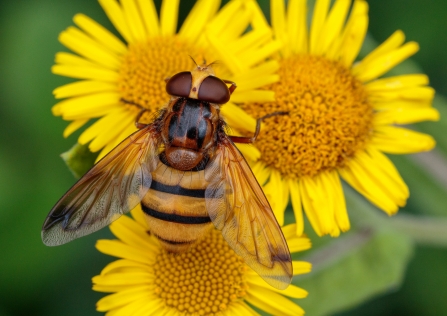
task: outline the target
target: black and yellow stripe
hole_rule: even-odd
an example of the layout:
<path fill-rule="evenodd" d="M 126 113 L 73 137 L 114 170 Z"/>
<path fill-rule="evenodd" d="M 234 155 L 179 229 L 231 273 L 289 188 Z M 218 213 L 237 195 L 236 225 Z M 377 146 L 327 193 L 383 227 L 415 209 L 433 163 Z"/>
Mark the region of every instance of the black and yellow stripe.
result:
<path fill-rule="evenodd" d="M 170 167 L 160 161 L 156 169 L 152 174 L 153 178 L 150 189 L 141 202 L 142 209 L 146 216 L 151 233 L 158 238 L 160 242 L 168 251 L 177 252 L 185 251 L 189 247 L 197 240 L 203 237 L 206 233 L 213 225 L 206 209 L 205 200 L 205 192 L 207 184 L 204 178 L 204 171 L 180 171 Z"/>

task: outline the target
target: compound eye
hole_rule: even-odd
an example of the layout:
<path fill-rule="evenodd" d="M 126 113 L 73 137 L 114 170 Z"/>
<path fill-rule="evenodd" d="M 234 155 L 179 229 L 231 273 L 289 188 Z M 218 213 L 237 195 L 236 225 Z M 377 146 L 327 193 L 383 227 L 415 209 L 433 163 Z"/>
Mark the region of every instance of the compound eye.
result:
<path fill-rule="evenodd" d="M 188 97 L 190 93 L 192 82 L 192 77 L 191 72 L 180 72 L 171 77 L 168 81 L 166 85 L 166 90 L 169 95 L 177 96 L 182 97 Z"/>
<path fill-rule="evenodd" d="M 230 97 L 230 93 L 228 88 L 224 82 L 220 79 L 216 77 L 212 76 L 207 76 L 203 81 L 200 86 L 198 94 L 198 99 L 202 101 L 219 104 L 223 104 L 229 101 Z"/>

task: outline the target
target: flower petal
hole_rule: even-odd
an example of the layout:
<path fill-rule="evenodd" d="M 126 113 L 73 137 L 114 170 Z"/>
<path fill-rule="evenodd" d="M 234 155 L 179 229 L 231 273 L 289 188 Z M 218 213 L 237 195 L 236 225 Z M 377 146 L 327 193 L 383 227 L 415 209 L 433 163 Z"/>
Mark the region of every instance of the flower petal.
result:
<path fill-rule="evenodd" d="M 371 143 L 376 148 L 387 153 L 396 154 L 406 154 L 427 151 L 433 149 L 435 145 L 435 141 L 432 136 L 400 127 L 388 126 L 376 126 L 374 134 Z"/>
<path fill-rule="evenodd" d="M 288 179 L 289 191 L 290 193 L 292 206 L 295 218 L 296 226 L 296 232 L 298 236 L 302 235 L 304 231 L 304 222 L 302 206 L 301 199 L 301 195 L 298 180 L 292 179 Z"/>
<path fill-rule="evenodd" d="M 160 20 L 161 36 L 173 36 L 176 32 L 177 28 L 178 14 L 179 4 L 179 0 L 163 0 L 161 7 Z"/>
<path fill-rule="evenodd" d="M 85 32 L 105 47 L 114 52 L 120 55 L 127 53 L 127 48 L 125 44 L 113 34 L 108 30 L 98 23 L 89 17 L 83 14 L 76 14 L 73 19 L 76 24 Z"/>
<path fill-rule="evenodd" d="M 288 44 L 292 52 L 296 54 L 302 54 L 307 53 L 308 49 L 307 12 L 307 1 L 295 0 L 290 0 L 288 5 L 287 16 L 287 28 L 289 35 L 288 40 Z"/>
<path fill-rule="evenodd" d="M 59 87 L 54 90 L 53 93 L 57 99 L 72 97 L 78 96 L 100 92 L 109 92 L 116 91 L 116 84 L 112 83 L 92 80 L 84 80 L 82 81 L 78 81 L 67 84 Z"/>
<path fill-rule="evenodd" d="M 288 315 L 293 316 L 304 315 L 304 311 L 299 306 L 295 304 L 291 301 L 276 293 L 271 290 L 260 287 L 253 286 L 253 290 L 248 293 L 246 300 L 251 304 L 270 314 L 275 315 Z"/>
<path fill-rule="evenodd" d="M 323 52 L 317 50 L 320 46 L 320 42 L 325 39 L 322 39 L 321 34 L 325 22 L 327 17 L 328 9 L 329 11 L 330 0 L 316 0 L 312 18 L 310 32 L 310 47 L 309 52 L 312 54 L 319 55 Z"/>

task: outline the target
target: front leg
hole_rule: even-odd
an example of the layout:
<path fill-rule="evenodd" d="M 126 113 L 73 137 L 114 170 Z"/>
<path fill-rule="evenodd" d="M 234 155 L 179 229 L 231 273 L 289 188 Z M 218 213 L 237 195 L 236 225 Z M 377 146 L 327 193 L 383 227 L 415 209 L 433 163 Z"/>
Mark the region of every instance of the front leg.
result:
<path fill-rule="evenodd" d="M 274 112 L 257 119 L 255 132 L 253 136 L 252 137 L 234 136 L 228 135 L 229 138 L 235 143 L 240 143 L 249 144 L 254 143 L 260 132 L 261 122 L 265 119 L 278 115 L 286 115 L 289 113 L 285 111 L 277 111 L 279 112 Z"/>

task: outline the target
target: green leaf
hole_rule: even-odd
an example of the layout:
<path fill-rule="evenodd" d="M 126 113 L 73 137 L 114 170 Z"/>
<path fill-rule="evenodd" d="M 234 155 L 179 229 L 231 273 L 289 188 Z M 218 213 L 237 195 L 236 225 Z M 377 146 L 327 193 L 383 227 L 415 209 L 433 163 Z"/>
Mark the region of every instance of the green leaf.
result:
<path fill-rule="evenodd" d="M 413 253 L 413 243 L 411 238 L 404 234 L 394 230 L 387 223 L 387 219 L 366 201 L 351 190 L 345 188 L 348 208 L 351 212 L 350 217 L 352 221 L 353 227 L 348 233 L 342 234 L 338 239 L 333 239 L 308 253 L 310 254 L 299 259 L 311 262 L 313 266 L 312 272 L 295 278 L 294 283 L 309 292 L 307 299 L 296 300 L 296 303 L 303 307 L 307 315 L 325 315 L 348 309 L 361 303 L 372 297 L 393 289 L 397 289 L 401 284 L 407 265 Z"/>
<path fill-rule="evenodd" d="M 98 153 L 93 153 L 89 150 L 88 145 L 83 145 L 76 143 L 71 149 L 61 154 L 61 157 L 64 161 L 69 169 L 73 174 L 77 178 L 79 178 L 83 175 L 93 166 L 98 155 Z"/>

